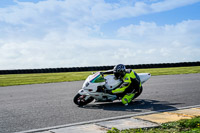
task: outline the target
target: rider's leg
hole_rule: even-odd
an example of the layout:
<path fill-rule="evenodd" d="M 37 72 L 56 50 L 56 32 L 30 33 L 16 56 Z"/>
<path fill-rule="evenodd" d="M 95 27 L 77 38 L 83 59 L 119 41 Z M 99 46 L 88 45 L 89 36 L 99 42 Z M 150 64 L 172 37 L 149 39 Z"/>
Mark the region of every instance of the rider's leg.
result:
<path fill-rule="evenodd" d="M 135 95 L 135 93 L 128 93 L 130 94 L 126 94 L 122 99 L 122 103 L 125 105 L 129 105 L 127 104 L 130 103 L 134 97 Z"/>
<path fill-rule="evenodd" d="M 137 88 L 136 86 L 135 89 L 131 88 L 128 88 L 126 92 L 125 93 L 125 94 L 122 99 L 122 103 L 127 106 L 128 104 L 129 103 L 133 100 L 136 93 L 139 93 L 139 89 L 142 87 L 141 84 L 140 82 L 140 84 Z"/>

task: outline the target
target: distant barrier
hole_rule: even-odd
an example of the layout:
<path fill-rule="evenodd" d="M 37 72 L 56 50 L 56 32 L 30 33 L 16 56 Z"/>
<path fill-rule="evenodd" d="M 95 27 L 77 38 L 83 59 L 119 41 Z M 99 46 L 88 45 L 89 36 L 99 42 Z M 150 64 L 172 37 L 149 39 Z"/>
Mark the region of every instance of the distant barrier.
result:
<path fill-rule="evenodd" d="M 90 71 L 95 71 L 106 70 L 113 69 L 114 66 L 92 66 L 90 67 L 79 67 L 61 68 L 53 68 L 35 69 L 25 69 L 7 70 L 0 70 L 0 74 L 20 74 L 37 73 L 50 73 L 67 72 L 73 72 Z M 200 66 L 200 61 L 196 62 L 185 62 L 173 63 L 169 63 L 151 64 L 146 64 L 130 65 L 126 65 L 126 68 L 131 69 L 138 69 L 155 68 L 159 68 L 174 67 L 178 67 L 195 66 Z"/>

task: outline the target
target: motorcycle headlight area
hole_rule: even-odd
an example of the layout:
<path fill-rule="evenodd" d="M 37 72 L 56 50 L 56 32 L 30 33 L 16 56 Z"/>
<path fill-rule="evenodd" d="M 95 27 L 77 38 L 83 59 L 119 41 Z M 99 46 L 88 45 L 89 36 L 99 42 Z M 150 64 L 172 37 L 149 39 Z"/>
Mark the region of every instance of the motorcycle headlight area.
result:
<path fill-rule="evenodd" d="M 84 87 L 88 87 L 89 86 L 89 82 L 85 82 L 83 86 Z"/>
<path fill-rule="evenodd" d="M 89 82 L 88 81 L 85 85 L 87 88 L 89 86 Z"/>

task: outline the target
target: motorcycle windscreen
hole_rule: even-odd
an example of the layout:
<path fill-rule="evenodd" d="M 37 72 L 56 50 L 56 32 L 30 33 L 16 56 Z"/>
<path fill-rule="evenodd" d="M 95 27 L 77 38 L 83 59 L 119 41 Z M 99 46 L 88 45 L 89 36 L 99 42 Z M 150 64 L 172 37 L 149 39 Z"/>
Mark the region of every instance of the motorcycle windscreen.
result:
<path fill-rule="evenodd" d="M 100 73 L 95 73 L 90 81 L 92 83 L 96 83 L 105 82 L 105 80 Z"/>

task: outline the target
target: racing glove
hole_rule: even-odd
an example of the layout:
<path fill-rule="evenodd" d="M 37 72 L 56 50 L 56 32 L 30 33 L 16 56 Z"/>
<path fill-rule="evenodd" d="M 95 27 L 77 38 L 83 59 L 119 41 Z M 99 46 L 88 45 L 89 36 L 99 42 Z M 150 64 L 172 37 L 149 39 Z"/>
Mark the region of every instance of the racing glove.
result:
<path fill-rule="evenodd" d="M 104 76 L 104 72 L 100 72 L 100 76 L 101 74 L 103 78 Z"/>

